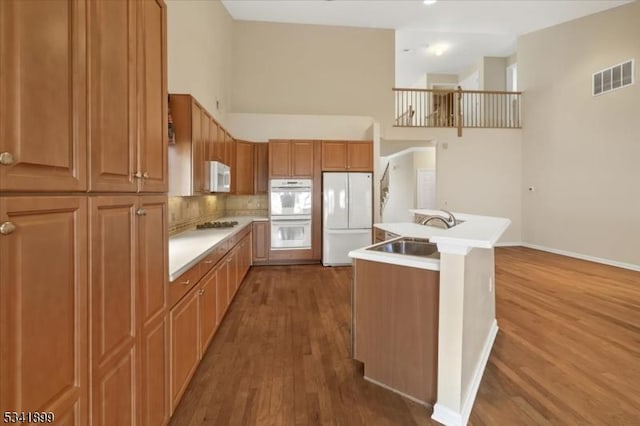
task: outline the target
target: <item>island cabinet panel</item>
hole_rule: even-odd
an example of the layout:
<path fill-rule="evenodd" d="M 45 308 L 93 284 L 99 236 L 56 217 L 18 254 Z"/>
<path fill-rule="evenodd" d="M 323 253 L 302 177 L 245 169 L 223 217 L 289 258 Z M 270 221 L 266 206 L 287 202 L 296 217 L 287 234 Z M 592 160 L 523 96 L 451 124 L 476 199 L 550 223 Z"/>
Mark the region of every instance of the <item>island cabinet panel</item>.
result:
<path fill-rule="evenodd" d="M 253 264 L 257 264 L 265 262 L 268 262 L 269 250 L 269 233 L 270 223 L 267 221 L 262 221 L 258 222 L 254 222 L 253 224 L 252 241 L 253 239 L 252 262 Z"/>
<path fill-rule="evenodd" d="M 92 422 L 96 425 L 105 425 L 135 422 L 135 391 L 137 387 L 136 333 L 136 245 L 136 217 L 137 197 L 133 196 L 95 197 L 89 200 L 91 222 L 90 227 L 91 255 L 90 300 L 92 402 Z"/>
<path fill-rule="evenodd" d="M 0 6 L 0 106 L 0 191 L 83 191 L 87 189 L 87 123 L 86 70 L 87 66 L 86 1 L 43 1 L 1 0 Z"/>
<path fill-rule="evenodd" d="M 56 413 L 56 420 L 65 418 L 71 424 L 81 425 L 88 424 L 88 395 L 87 262 L 87 206 L 85 197 L 0 197 L 0 312 L 2 316 L 0 323 L 0 407 L 7 411 L 51 411 Z"/>
<path fill-rule="evenodd" d="M 364 376 L 429 404 L 435 404 L 437 385 L 437 371 L 439 292 L 439 272 L 357 259 L 355 263 L 354 298 L 355 307 L 354 330 L 354 358 L 364 363 Z"/>

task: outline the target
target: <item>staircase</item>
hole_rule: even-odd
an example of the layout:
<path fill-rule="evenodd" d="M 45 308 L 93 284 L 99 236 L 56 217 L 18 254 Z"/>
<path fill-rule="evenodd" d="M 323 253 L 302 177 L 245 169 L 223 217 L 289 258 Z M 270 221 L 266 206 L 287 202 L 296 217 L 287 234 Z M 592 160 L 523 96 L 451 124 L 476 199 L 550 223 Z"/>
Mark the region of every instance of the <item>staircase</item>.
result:
<path fill-rule="evenodd" d="M 382 215 L 386 202 L 389 196 L 389 164 L 388 162 L 380 182 L 380 213 L 382 217 Z"/>

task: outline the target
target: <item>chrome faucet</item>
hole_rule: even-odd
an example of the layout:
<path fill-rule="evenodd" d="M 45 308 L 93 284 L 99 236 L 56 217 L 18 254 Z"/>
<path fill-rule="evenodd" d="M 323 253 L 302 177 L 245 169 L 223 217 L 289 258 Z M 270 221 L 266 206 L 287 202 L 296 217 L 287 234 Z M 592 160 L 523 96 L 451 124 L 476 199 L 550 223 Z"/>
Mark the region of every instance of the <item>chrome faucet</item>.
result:
<path fill-rule="evenodd" d="M 448 216 L 446 220 L 450 225 L 452 227 L 456 225 L 457 223 L 457 221 L 454 215 L 450 211 L 442 209 L 439 210 L 447 214 Z"/>
<path fill-rule="evenodd" d="M 423 219 L 419 222 L 422 225 L 428 225 L 429 223 L 430 222 L 434 220 L 438 220 L 442 222 L 447 229 L 451 228 L 453 226 L 448 220 L 443 217 L 436 215 L 432 216 L 429 216 Z"/>

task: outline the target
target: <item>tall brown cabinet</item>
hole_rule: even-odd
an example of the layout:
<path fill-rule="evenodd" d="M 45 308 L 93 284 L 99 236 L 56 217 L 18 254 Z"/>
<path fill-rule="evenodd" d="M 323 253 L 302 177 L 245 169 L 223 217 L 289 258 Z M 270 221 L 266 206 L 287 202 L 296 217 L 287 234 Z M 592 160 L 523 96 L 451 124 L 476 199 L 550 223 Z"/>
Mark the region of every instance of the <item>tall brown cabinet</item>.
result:
<path fill-rule="evenodd" d="M 56 423 L 105 425 L 120 424 L 162 425 L 169 419 L 167 289 L 167 182 L 166 6 L 162 0 L 124 0 L 112 3 L 99 0 L 65 0 L 33 2 L 6 0 L 0 2 L 0 253 L 0 408 L 4 411 L 55 411 Z"/>

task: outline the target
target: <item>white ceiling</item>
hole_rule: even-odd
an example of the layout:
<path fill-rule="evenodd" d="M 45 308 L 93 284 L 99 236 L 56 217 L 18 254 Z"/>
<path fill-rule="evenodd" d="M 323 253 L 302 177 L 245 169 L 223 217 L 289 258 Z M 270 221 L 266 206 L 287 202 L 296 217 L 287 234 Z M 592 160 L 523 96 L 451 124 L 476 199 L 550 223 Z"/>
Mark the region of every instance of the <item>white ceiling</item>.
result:
<path fill-rule="evenodd" d="M 473 0 L 441 0 L 428 7 L 418 0 L 221 0 L 234 19 L 245 20 L 396 29 L 396 86 L 409 86 L 426 72 L 457 73 L 476 62 L 482 56 L 506 56 L 514 52 L 517 36 L 628 3 L 633 0 L 556 0 L 552 1 L 512 0 L 493 1 Z M 445 53 L 438 57 L 425 51 L 424 45 L 432 45 L 439 42 L 446 43 L 450 46 Z M 412 49 L 404 54 L 403 49 Z"/>

